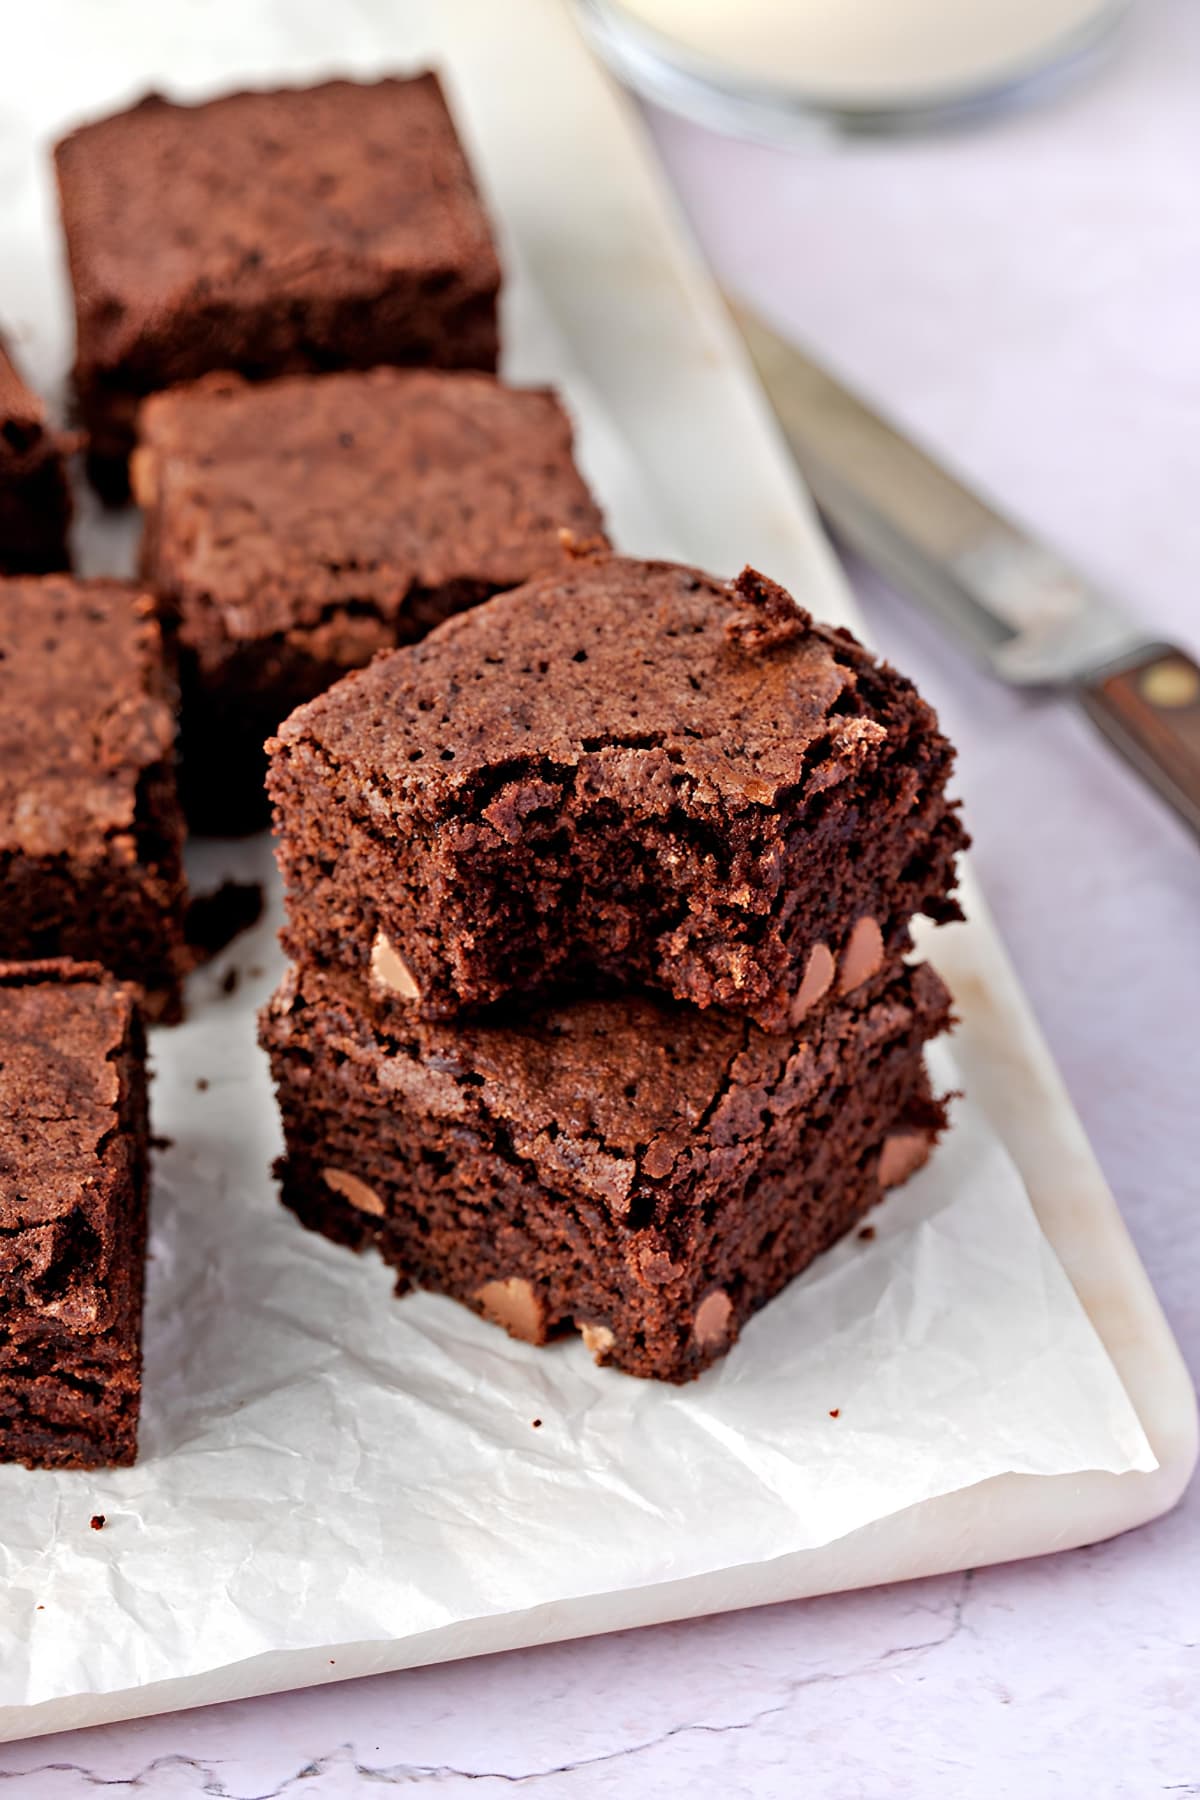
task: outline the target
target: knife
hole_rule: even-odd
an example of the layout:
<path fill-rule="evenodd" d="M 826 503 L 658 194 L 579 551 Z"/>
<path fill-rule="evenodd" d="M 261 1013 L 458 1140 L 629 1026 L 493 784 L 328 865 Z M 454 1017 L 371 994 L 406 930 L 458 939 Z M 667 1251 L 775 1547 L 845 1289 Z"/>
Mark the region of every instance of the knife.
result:
<path fill-rule="evenodd" d="M 1156 790 L 1200 836 L 1200 667 L 1184 650 L 1150 639 L 1116 602 L 972 492 L 836 381 L 826 370 L 732 301 L 730 306 L 781 426 L 820 509 L 832 527 L 878 571 L 943 621 L 995 675 L 1013 685 L 1057 687 L 1071 695 Z"/>

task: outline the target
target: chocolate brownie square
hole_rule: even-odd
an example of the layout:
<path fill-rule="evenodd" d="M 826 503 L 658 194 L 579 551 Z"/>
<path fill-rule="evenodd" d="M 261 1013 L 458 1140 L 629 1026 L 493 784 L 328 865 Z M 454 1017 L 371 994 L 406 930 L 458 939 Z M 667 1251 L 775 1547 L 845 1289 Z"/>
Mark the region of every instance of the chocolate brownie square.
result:
<path fill-rule="evenodd" d="M 0 574 L 45 572 L 69 568 L 67 534 L 72 513 L 65 463 L 65 442 L 50 427 L 43 402 L 24 383 L 0 338 Z"/>
<path fill-rule="evenodd" d="M 826 1007 L 798 1034 L 766 1035 L 743 1016 L 681 1008 L 630 995 L 543 1009 L 504 1024 L 428 1025 L 402 1004 L 376 1002 L 361 979 L 345 973 L 293 968 L 261 1018 L 261 1037 L 270 1054 L 286 1133 L 281 1196 L 306 1225 L 356 1249 L 373 1244 L 397 1271 L 399 1292 L 410 1284 L 451 1295 L 535 1344 L 575 1328 L 598 1359 L 634 1375 L 684 1382 L 729 1348 L 747 1319 L 925 1160 L 946 1118 L 930 1091 L 921 1050 L 949 1021 L 949 996 L 930 967 L 901 965 L 881 987 Z"/>
<path fill-rule="evenodd" d="M 251 377 L 387 363 L 494 369 L 498 352 L 496 305 L 500 273 L 490 229 L 436 75 L 361 84 L 340 80 L 304 89 L 236 93 L 190 107 L 152 95 L 133 108 L 78 129 L 56 147 L 61 212 L 76 299 L 76 395 L 91 438 L 91 472 L 109 498 L 122 499 L 138 401 L 151 391 L 227 367 Z"/>
<path fill-rule="evenodd" d="M 954 754 L 914 687 L 843 632 L 817 625 L 780 589 L 749 571 L 731 585 L 684 566 L 588 557 L 446 623 L 418 645 L 386 654 L 289 717 L 272 743 L 269 775 L 290 915 L 284 943 L 297 960 L 369 973 L 377 992 L 403 995 L 428 1019 L 547 989 L 657 988 L 691 1004 L 742 1010 L 771 1032 L 791 1029 L 811 1008 L 878 978 L 907 948 L 912 915 L 954 918 L 955 855 L 966 839 L 945 788 Z"/>
<path fill-rule="evenodd" d="M 175 786 L 173 686 L 164 663 L 163 643 L 153 598 L 122 582 L 49 576 L 0 579 L 0 949 L 7 960 L 66 956 L 97 961 L 144 988 L 149 1016 L 173 1020 L 180 1015 L 180 980 L 188 965 L 184 939 L 183 823 Z"/>
<path fill-rule="evenodd" d="M 561 533 L 602 541 L 602 519 L 573 463 L 571 424 L 555 396 L 545 389 L 513 389 L 482 373 L 380 369 L 251 384 L 223 374 L 152 397 L 143 408 L 132 480 L 146 519 L 142 573 L 177 624 L 181 664 L 183 789 L 188 817 L 196 829 L 232 831 L 266 824 L 264 740 L 291 710 L 382 649 L 418 639 L 443 619 L 564 560 Z"/>
<path fill-rule="evenodd" d="M 81 1468 L 132 1463 L 136 1454 L 141 1382 L 141 1330 L 148 1176 L 147 1090 L 144 1037 L 135 991 L 93 964 L 49 962 L 0 965 L 0 1459 L 38 1467 Z"/>

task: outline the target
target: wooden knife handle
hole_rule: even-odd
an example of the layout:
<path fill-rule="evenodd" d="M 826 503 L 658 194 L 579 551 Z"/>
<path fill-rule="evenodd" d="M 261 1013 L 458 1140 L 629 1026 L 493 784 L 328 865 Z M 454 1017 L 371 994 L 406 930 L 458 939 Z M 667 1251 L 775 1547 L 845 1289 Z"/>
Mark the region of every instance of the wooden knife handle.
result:
<path fill-rule="evenodd" d="M 1200 667 L 1187 653 L 1170 646 L 1152 646 L 1128 664 L 1101 673 L 1082 686 L 1081 699 L 1090 716 L 1137 769 L 1200 836 Z"/>

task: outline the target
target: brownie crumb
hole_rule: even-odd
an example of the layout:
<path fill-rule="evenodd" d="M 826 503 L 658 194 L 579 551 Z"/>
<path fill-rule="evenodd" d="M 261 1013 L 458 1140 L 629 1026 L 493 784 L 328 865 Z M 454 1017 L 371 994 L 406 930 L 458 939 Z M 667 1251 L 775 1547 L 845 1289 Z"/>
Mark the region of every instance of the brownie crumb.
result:
<path fill-rule="evenodd" d="M 876 1236 L 876 1228 L 872 1225 L 864 1225 L 857 1234 L 862 1241 L 872 1241 Z"/>
<path fill-rule="evenodd" d="M 543 1422 L 540 1418 L 536 1418 L 531 1422 L 532 1428 L 536 1429 L 541 1427 Z"/>
<path fill-rule="evenodd" d="M 221 989 L 224 994 L 231 995 L 236 991 L 240 980 L 240 972 L 236 965 L 228 969 L 221 983 Z"/>
<path fill-rule="evenodd" d="M 564 555 L 575 561 L 604 556 L 608 549 L 608 542 L 602 534 L 595 534 L 580 536 L 569 527 L 560 527 L 557 534 Z"/>
<path fill-rule="evenodd" d="M 837 1419 L 840 1415 L 840 1408 L 829 1409 L 829 1417 L 832 1419 Z"/>
<path fill-rule="evenodd" d="M 812 629 L 813 619 L 783 588 L 748 566 L 728 585 L 737 608 L 726 624 L 726 637 L 731 646 L 747 654 L 759 654 L 776 650 L 807 634 Z"/>
<path fill-rule="evenodd" d="M 174 1147 L 175 1140 L 169 1136 L 159 1135 L 152 1135 L 149 1140 L 150 1148 L 157 1152 L 165 1152 Z"/>
<path fill-rule="evenodd" d="M 106 1515 L 102 1514 L 94 1514 L 90 1520 L 90 1526 L 92 1530 L 97 1531 L 104 1529 L 106 1522 Z"/>
<path fill-rule="evenodd" d="M 207 1092 L 210 1084 L 208 1078 L 202 1077 L 197 1077 L 195 1083 L 195 1087 L 198 1092 Z"/>
<path fill-rule="evenodd" d="M 186 935 L 194 966 L 200 966 L 213 958 L 242 932 L 257 923 L 263 912 L 264 898 L 262 884 L 226 880 L 212 893 L 195 896 L 187 910 Z"/>

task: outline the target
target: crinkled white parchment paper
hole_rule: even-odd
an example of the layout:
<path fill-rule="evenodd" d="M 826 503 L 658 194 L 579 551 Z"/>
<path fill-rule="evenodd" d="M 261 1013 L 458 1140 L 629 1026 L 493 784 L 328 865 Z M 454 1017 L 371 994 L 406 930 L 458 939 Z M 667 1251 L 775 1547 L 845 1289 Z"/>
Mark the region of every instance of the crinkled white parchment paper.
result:
<path fill-rule="evenodd" d="M 732 1354 L 693 1385 L 675 1390 L 597 1369 L 577 1339 L 540 1350 L 514 1342 L 452 1302 L 425 1294 L 395 1301 L 388 1271 L 306 1232 L 278 1206 L 267 1170 L 280 1144 L 265 1061 L 254 1045 L 254 1013 L 279 969 L 268 922 L 192 981 L 189 1023 L 155 1035 L 154 1128 L 174 1140 L 157 1161 L 141 1459 L 135 1469 L 96 1477 L 0 1469 L 0 1536 L 7 1570 L 0 1628 L 0 1704 L 164 1679 L 281 1649 L 396 1637 L 574 1595 L 648 1584 L 820 1545 L 890 1511 L 1007 1470 L 1038 1473 L 1154 1466 L 1138 1423 L 1092 1327 L 1043 1237 L 1006 1154 L 970 1104 L 957 1104 L 954 1128 L 934 1163 L 875 1213 L 876 1239 L 845 1241 L 750 1323 Z M 267 863 L 263 843 L 199 858 L 207 870 Z M 262 970 L 227 997 L 220 986 L 227 968 Z M 935 1079 L 954 1086 L 951 1058 L 937 1053 Z"/>
<path fill-rule="evenodd" d="M 691 1387 L 675 1391 L 595 1369 L 578 1340 L 534 1351 L 434 1296 L 393 1300 L 387 1271 L 310 1235 L 278 1207 L 269 1171 L 279 1132 L 253 1017 L 279 970 L 270 918 L 192 980 L 187 1025 L 154 1034 L 154 1129 L 172 1142 L 157 1160 L 148 1304 L 142 1454 L 134 1470 L 92 1476 L 0 1468 L 0 1707 L 16 1707 L 212 1671 L 267 1652 L 400 1640 L 442 1626 L 775 1558 L 998 1473 L 1152 1469 L 1155 1459 L 1103 1347 L 1044 1239 L 1004 1148 L 965 1102 L 935 1163 L 878 1212 L 873 1242 L 851 1237 L 753 1321 L 730 1356 Z M 239 80 L 311 75 L 332 64 L 368 72 L 444 47 L 507 235 L 511 371 L 564 383 L 579 418 L 584 459 L 622 544 L 730 567 L 749 555 L 834 609 L 841 601 L 826 555 L 802 511 L 765 505 L 780 485 L 753 401 L 707 340 L 651 188 L 547 0 L 489 9 L 467 0 L 420 23 L 403 8 L 254 10 L 225 0 L 193 13 L 131 0 L 97 9 L 60 1 L 41 10 L 0 71 L 0 164 L 14 193 L 0 298 L 38 375 L 62 377 L 68 337 L 45 176 L 30 147 L 75 111 L 173 80 L 185 92 Z M 200 848 L 192 860 L 197 886 L 270 869 L 266 840 Z M 92 569 L 130 553 L 120 527 L 94 525 L 84 534 Z M 553 207 L 540 184 L 569 159 L 574 205 Z M 491 32 L 502 18 L 504 43 L 525 45 L 497 82 Z M 958 1086 L 950 1056 L 939 1050 L 933 1068 L 942 1087 Z M 45 44 L 76 37 L 66 66 Z"/>

